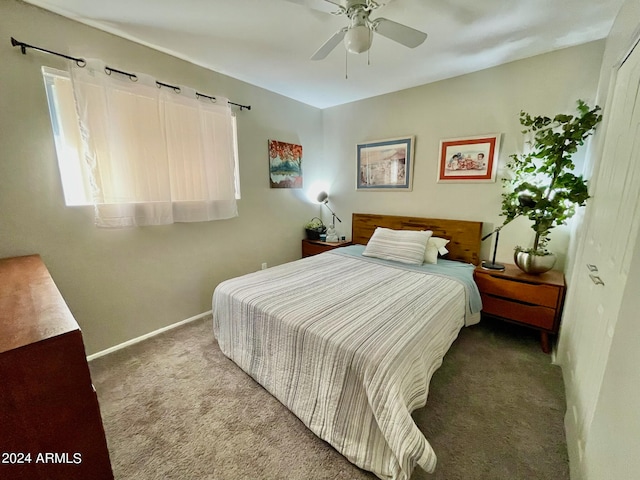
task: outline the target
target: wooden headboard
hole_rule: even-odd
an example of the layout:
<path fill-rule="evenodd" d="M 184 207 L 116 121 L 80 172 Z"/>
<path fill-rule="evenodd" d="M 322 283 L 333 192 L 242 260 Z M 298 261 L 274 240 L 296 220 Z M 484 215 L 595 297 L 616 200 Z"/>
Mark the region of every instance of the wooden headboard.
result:
<path fill-rule="evenodd" d="M 415 217 L 367 214 L 354 213 L 352 219 L 352 243 L 366 245 L 376 228 L 381 227 L 399 230 L 433 230 L 433 236 L 446 238 L 451 241 L 446 247 L 449 251 L 446 259 L 461 261 L 478 265 L 480 261 L 482 222 L 456 220 L 434 219 Z"/>

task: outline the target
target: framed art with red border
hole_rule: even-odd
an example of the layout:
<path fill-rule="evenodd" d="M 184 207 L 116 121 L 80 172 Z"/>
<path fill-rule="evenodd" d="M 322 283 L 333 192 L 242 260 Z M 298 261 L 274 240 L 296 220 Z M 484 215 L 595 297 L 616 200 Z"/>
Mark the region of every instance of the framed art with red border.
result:
<path fill-rule="evenodd" d="M 440 145 L 438 176 L 438 182 L 495 182 L 501 134 L 488 134 L 486 135 L 441 140 Z"/>

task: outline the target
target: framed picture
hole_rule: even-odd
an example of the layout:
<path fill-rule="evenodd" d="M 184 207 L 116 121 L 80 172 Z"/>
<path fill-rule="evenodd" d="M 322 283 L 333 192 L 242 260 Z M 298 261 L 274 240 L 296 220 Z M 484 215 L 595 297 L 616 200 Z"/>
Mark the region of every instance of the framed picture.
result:
<path fill-rule="evenodd" d="M 438 182 L 495 182 L 500 139 L 501 134 L 490 134 L 479 136 L 441 140 L 440 145 L 440 150 L 438 176 Z"/>
<path fill-rule="evenodd" d="M 302 146 L 274 140 L 268 140 L 269 164 L 269 176 L 271 188 L 303 188 L 303 180 L 301 164 L 302 162 Z"/>
<path fill-rule="evenodd" d="M 357 145 L 357 183 L 356 188 L 360 190 L 397 190 L 412 191 L 414 136 L 361 143 Z"/>

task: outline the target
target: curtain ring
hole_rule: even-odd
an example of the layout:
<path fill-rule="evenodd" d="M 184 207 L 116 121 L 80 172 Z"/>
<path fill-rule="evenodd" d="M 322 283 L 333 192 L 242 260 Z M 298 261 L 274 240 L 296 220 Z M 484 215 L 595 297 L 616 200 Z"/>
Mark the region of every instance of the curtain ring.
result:
<path fill-rule="evenodd" d="M 115 69 L 105 65 L 104 69 L 105 73 L 110 76 L 112 72 L 120 73 L 121 74 L 126 76 L 133 82 L 137 82 L 138 78 L 136 74 L 132 74 L 124 71 Z"/>
<path fill-rule="evenodd" d="M 80 59 L 76 59 L 76 65 L 81 68 L 84 68 L 87 64 L 86 60 L 79 58 Z"/>
<path fill-rule="evenodd" d="M 203 97 L 209 99 L 211 103 L 217 103 L 217 99 L 216 97 L 203 94 L 196 92 L 195 94 L 198 99 L 201 97 Z"/>
<path fill-rule="evenodd" d="M 157 80 L 155 81 L 157 88 L 161 89 L 163 86 L 171 89 L 175 92 L 173 93 L 180 94 L 182 89 L 178 86 L 172 85 L 166 83 L 160 82 Z"/>

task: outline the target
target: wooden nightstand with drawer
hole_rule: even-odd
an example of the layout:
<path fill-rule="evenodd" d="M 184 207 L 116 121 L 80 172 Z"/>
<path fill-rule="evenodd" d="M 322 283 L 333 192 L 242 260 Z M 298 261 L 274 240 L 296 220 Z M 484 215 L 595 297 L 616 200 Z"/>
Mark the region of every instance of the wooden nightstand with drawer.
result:
<path fill-rule="evenodd" d="M 504 271 L 485 270 L 480 267 L 476 268 L 474 276 L 481 294 L 483 306 L 482 310 L 483 314 L 505 320 L 536 329 L 540 331 L 542 350 L 546 353 L 550 353 L 549 334 L 556 335 L 558 332 L 566 288 L 563 272 L 553 270 L 540 275 L 528 275 L 515 266 L 507 264 Z"/>
<path fill-rule="evenodd" d="M 312 240 L 302 239 L 302 258 L 322 253 L 336 248 L 347 246 L 353 243 L 349 241 L 328 242 L 317 240 Z"/>

